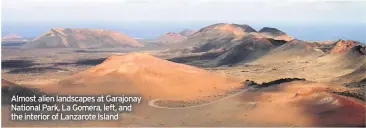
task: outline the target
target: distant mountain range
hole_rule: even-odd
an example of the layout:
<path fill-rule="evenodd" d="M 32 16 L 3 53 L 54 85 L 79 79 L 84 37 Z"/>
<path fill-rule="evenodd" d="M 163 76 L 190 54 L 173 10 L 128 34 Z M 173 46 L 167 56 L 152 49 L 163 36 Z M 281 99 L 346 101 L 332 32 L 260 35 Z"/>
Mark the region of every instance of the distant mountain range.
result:
<path fill-rule="evenodd" d="M 248 25 L 222 23 L 218 23 L 202 28 L 199 31 L 186 29 L 180 32 L 168 32 L 152 40 L 142 39 L 137 39 L 115 31 L 101 29 L 81 28 L 53 28 L 43 34 L 32 40 L 22 38 L 21 36 L 14 34 L 2 37 L 2 41 L 25 40 L 28 42 L 21 42 L 26 44 L 21 48 L 83 48 L 81 49 L 90 48 L 112 48 L 135 47 L 153 46 L 155 47 L 168 44 L 174 44 L 173 49 L 185 49 L 184 51 L 191 50 L 192 53 L 213 52 L 220 52 L 231 51 L 228 49 L 234 49 L 230 52 L 222 55 L 234 57 L 238 62 L 242 60 L 234 56 L 244 57 L 242 54 L 245 54 L 246 58 L 250 60 L 254 59 L 263 55 L 275 48 L 287 42 L 294 42 L 295 38 L 276 28 L 268 27 L 264 27 L 258 31 Z M 329 50 L 337 40 L 319 41 L 308 41 L 297 40 L 302 45 L 307 46 L 307 44 L 316 46 L 316 49 L 325 50 Z M 235 48 L 244 53 L 234 55 Z M 217 63 L 216 65 L 220 65 L 219 63 L 226 63 L 216 59 L 216 60 L 211 63 Z M 255 52 L 255 54 L 247 54 L 247 52 Z M 253 49 L 262 49 L 260 50 L 251 50 Z M 157 42 L 162 44 L 156 45 Z M 240 47 L 246 47 L 244 48 L 238 48 Z"/>
<path fill-rule="evenodd" d="M 201 29 L 193 35 L 181 41 L 178 46 L 169 50 L 169 52 L 178 52 L 180 57 L 173 58 L 172 61 L 179 62 L 192 62 L 192 60 L 185 60 L 188 59 L 197 58 L 197 61 L 206 61 L 203 65 L 208 66 L 233 65 L 233 64 L 253 62 L 266 63 L 289 62 L 293 61 L 297 62 L 310 60 L 330 54 L 351 54 L 351 52 L 360 53 L 354 56 L 363 56 L 365 45 L 353 40 L 324 41 L 310 42 L 296 39 L 282 31 L 275 28 L 267 27 L 262 28 L 259 32 L 248 25 L 231 24 L 221 23 L 205 27 Z M 359 57 L 351 57 L 350 59 L 356 58 L 360 59 Z M 360 47 L 357 51 L 356 47 Z M 362 60 L 365 57 L 361 57 Z"/>
<path fill-rule="evenodd" d="M 1 39 L 1 45 L 4 46 L 21 46 L 25 44 L 26 43 L 30 42 L 32 40 L 29 38 L 25 38 L 19 35 L 15 34 L 8 34 L 10 35 L 3 36 Z"/>
<path fill-rule="evenodd" d="M 100 29 L 78 28 L 53 28 L 40 36 L 34 39 L 31 43 L 28 43 L 22 47 L 25 48 L 102 48 L 123 47 L 143 47 L 143 45 L 133 38 L 121 33 L 113 31 Z"/>
<path fill-rule="evenodd" d="M 181 41 L 194 34 L 197 31 L 193 30 L 186 29 L 182 31 L 178 33 L 179 32 L 168 32 L 158 37 L 156 40 L 157 41 L 164 43 L 175 43 Z"/>
<path fill-rule="evenodd" d="M 0 39 L 3 40 L 18 40 L 23 39 L 23 37 L 19 35 L 15 34 L 10 34 L 5 36 L 4 36 Z"/>

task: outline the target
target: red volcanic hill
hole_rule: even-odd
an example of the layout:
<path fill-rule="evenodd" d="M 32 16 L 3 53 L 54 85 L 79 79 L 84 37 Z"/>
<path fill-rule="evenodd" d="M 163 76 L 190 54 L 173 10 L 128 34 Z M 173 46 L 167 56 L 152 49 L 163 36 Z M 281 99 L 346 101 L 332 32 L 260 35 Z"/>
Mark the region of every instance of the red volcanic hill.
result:
<path fill-rule="evenodd" d="M 143 47 L 143 45 L 134 39 L 124 34 L 118 32 L 107 30 L 100 29 L 78 28 L 53 28 L 47 32 L 33 40 L 33 41 L 23 46 L 23 48 L 103 48 L 126 47 Z"/>
<path fill-rule="evenodd" d="M 180 49 L 189 49 L 193 51 L 191 52 L 205 52 L 214 50 L 221 49 L 227 45 L 231 45 L 230 41 L 234 40 L 234 39 L 250 33 L 252 32 L 256 32 L 257 31 L 247 25 L 230 24 L 224 23 L 218 23 L 220 24 L 216 24 L 205 27 L 196 32 L 195 34 L 188 37 L 188 38 L 181 42 L 182 45 L 177 48 Z"/>
<path fill-rule="evenodd" d="M 198 33 L 213 31 L 218 31 L 227 32 L 231 33 L 235 35 L 239 35 L 252 32 L 257 32 L 257 31 L 248 25 L 242 24 L 244 25 L 235 24 L 219 23 L 217 24 L 211 25 L 206 27 L 199 30 Z"/>
<path fill-rule="evenodd" d="M 351 69 L 355 69 L 359 67 L 366 62 L 366 46 L 359 43 L 355 41 L 349 40 L 341 40 L 337 42 L 331 48 L 328 52 L 328 53 L 314 60 L 318 63 L 330 64 L 332 65 L 328 65 L 325 67 L 332 67 L 340 69 L 340 68 Z"/>
<path fill-rule="evenodd" d="M 259 31 L 257 32 L 259 33 L 264 36 L 264 37 L 273 39 L 277 40 L 281 40 L 288 41 L 295 39 L 294 38 L 283 32 L 275 28 L 265 27 L 263 28 Z"/>
<path fill-rule="evenodd" d="M 98 94 L 110 94 L 141 95 L 147 98 L 150 97 L 175 97 L 180 98 L 197 96 L 209 93 L 219 92 L 241 86 L 240 80 L 213 73 L 194 67 L 160 59 L 150 55 L 142 53 L 129 53 L 124 55 L 114 55 L 109 57 L 102 63 L 94 67 L 74 75 L 66 79 L 62 80 L 58 86 L 51 86 L 44 89 L 48 92 L 52 92 L 64 94 L 83 94 L 87 95 Z M 210 77 L 210 81 L 206 79 Z"/>
<path fill-rule="evenodd" d="M 344 53 L 348 52 L 351 48 L 359 44 L 358 42 L 351 40 L 340 40 L 334 44 L 336 45 L 334 46 L 333 47 L 329 52 L 330 53 Z"/>
<path fill-rule="evenodd" d="M 165 43 L 176 43 L 181 41 L 185 39 L 189 36 L 193 35 L 196 31 L 187 29 L 186 29 L 181 32 L 177 33 L 178 32 L 169 32 L 162 35 L 157 38 L 157 42 L 158 41 Z"/>
<path fill-rule="evenodd" d="M 271 50 L 286 44 L 287 40 L 293 40 L 293 38 L 289 36 L 285 33 L 274 28 L 270 28 L 266 27 L 259 32 L 258 32 L 248 25 L 231 24 L 223 23 L 215 24 L 203 28 L 198 31 L 193 35 L 182 41 L 180 46 L 176 49 L 170 50 L 173 52 L 177 52 L 185 56 L 189 56 L 193 54 L 196 56 L 205 56 L 203 57 L 195 57 L 198 58 L 206 58 L 204 66 L 211 66 L 230 65 L 243 62 L 250 62 L 255 60 L 266 54 Z M 174 58 L 171 60 L 178 62 L 187 62 L 186 58 L 190 57 L 181 58 Z M 301 43 L 299 45 L 301 48 Z"/>
<path fill-rule="evenodd" d="M 166 33 L 158 37 L 157 40 L 165 43 L 174 43 L 182 40 L 186 38 L 186 37 L 180 34 L 180 33 L 173 32 L 170 32 Z"/>

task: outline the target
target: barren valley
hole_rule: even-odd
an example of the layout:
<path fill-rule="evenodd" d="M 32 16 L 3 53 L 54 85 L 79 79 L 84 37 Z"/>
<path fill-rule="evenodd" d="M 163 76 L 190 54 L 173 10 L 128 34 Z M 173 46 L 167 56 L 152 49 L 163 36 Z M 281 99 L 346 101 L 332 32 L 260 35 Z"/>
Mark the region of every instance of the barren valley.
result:
<path fill-rule="evenodd" d="M 122 34 L 98 29 L 53 29 L 22 46 L 2 46 L 2 96 L 5 101 L 13 94 L 31 95 L 40 93 L 70 95 L 90 95 L 109 94 L 138 95 L 143 97 L 142 103 L 135 106 L 134 111 L 129 113 L 120 113 L 121 119 L 117 121 L 64 121 L 22 122 L 9 120 L 9 104 L 2 103 L 2 122 L 4 126 L 45 126 L 94 126 L 143 126 L 147 127 L 156 126 L 164 127 L 179 126 L 194 126 L 199 127 L 220 126 L 224 127 L 237 126 L 365 126 L 365 80 L 366 48 L 365 44 L 352 40 L 317 41 L 313 42 L 297 39 L 275 28 L 265 27 L 258 31 L 247 25 L 220 23 L 205 27 L 197 31 L 189 30 L 179 33 L 168 33 L 157 38 L 154 42 L 136 40 Z"/>

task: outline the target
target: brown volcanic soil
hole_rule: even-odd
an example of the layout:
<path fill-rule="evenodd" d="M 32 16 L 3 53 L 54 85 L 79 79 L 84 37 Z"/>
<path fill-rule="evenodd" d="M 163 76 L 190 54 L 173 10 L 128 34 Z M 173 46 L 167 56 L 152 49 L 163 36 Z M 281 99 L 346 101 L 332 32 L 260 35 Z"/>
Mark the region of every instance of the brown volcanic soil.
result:
<path fill-rule="evenodd" d="M 350 73 L 339 77 L 334 80 L 335 81 L 338 83 L 346 83 L 357 82 L 362 80 L 366 78 L 366 64 L 364 64 L 352 72 Z"/>
<path fill-rule="evenodd" d="M 76 74 L 59 82 L 59 85 L 55 86 L 49 86 L 42 89 L 48 92 L 55 92 L 61 94 L 128 94 L 141 95 L 146 98 L 151 97 L 192 97 L 209 93 L 215 93 L 242 86 L 241 85 L 240 81 L 234 78 L 227 77 L 209 72 L 195 67 L 175 63 L 157 58 L 147 54 L 141 53 L 131 53 L 124 55 L 114 55 L 108 58 L 101 64 L 82 72 Z M 210 78 L 210 80 L 206 80 L 206 78 Z M 85 88 L 89 88 L 86 91 Z"/>
<path fill-rule="evenodd" d="M 298 40 L 292 40 L 272 50 L 266 55 L 262 57 L 255 61 L 257 63 L 278 63 L 295 62 L 300 62 L 310 60 L 318 57 L 324 53 L 320 50 L 316 48 L 309 43 L 304 41 Z"/>
<path fill-rule="evenodd" d="M 233 65 L 239 63 L 243 63 L 250 62 L 257 59 L 266 54 L 272 49 L 278 46 L 266 38 L 260 37 L 262 36 L 250 35 L 246 35 L 236 39 L 232 42 L 230 43 L 233 43 L 233 46 L 225 47 L 223 48 L 228 50 L 219 56 L 210 62 L 208 63 L 212 66 L 229 65 Z"/>
<path fill-rule="evenodd" d="M 30 97 L 35 95 L 36 96 L 40 96 L 44 94 L 45 93 L 40 92 L 38 89 L 26 87 L 27 86 L 21 86 L 9 81 L 2 79 L 1 80 L 1 89 L 2 93 L 1 95 L 2 105 L 7 105 L 11 103 L 12 102 L 10 102 L 13 95 L 23 96 Z"/>
<path fill-rule="evenodd" d="M 100 65 L 74 75 L 69 78 L 62 81 L 60 85 L 54 86 L 52 85 L 40 87 L 47 92 L 55 92 L 63 94 L 102 94 L 100 93 L 123 94 L 136 93 L 144 96 L 143 102 L 135 107 L 133 113 L 121 113 L 121 121 L 95 122 L 86 121 L 78 122 L 43 122 L 42 124 L 29 122 L 5 122 L 6 126 L 97 126 L 178 126 L 255 126 L 363 126 L 362 120 L 364 120 L 364 107 L 361 102 L 351 98 L 346 98 L 328 93 L 330 91 L 342 91 L 347 90 L 343 87 L 335 85 L 329 86 L 321 83 L 305 82 L 298 82 L 286 83 L 261 89 L 254 92 L 246 92 L 234 97 L 223 100 L 216 103 L 196 108 L 177 110 L 158 109 L 148 106 L 147 103 L 150 99 L 170 97 L 184 101 L 181 105 L 190 106 L 185 103 L 194 104 L 202 100 L 201 95 L 218 94 L 226 90 L 230 90 L 243 85 L 234 78 L 229 78 L 190 66 L 175 63 L 159 59 L 146 54 L 136 53 L 111 56 Z M 298 65 L 305 66 L 301 62 L 294 65 L 285 63 L 285 65 L 278 64 L 270 66 L 258 65 L 246 68 L 251 70 L 241 75 L 242 80 L 246 79 L 250 77 L 268 81 L 277 77 L 284 77 L 283 74 L 295 77 L 291 72 L 299 72 Z M 314 77 L 319 77 L 313 73 L 306 73 Z M 2 115 L 4 120 L 8 115 Z M 273 67 L 277 70 L 269 69 Z M 185 98 L 186 94 L 190 97 Z M 6 114 L 7 110 L 3 109 Z M 212 88 L 216 85 L 216 89 Z"/>
<path fill-rule="evenodd" d="M 335 92 L 335 93 L 347 96 L 351 96 L 365 101 L 366 97 L 366 87 L 365 89 L 366 81 L 366 73 L 365 75 L 366 69 L 366 64 L 364 64 L 352 72 L 336 78 L 331 81 L 331 83 L 335 83 L 342 84 L 347 87 L 355 89 L 355 90 L 339 92 Z"/>
<path fill-rule="evenodd" d="M 360 51 L 359 47 L 361 47 L 360 45 L 356 45 L 343 53 L 329 53 L 310 61 L 310 63 L 312 63 L 320 65 L 319 68 L 332 69 L 349 69 L 353 71 L 354 70 L 358 68 L 366 62 L 366 55 L 365 55 Z"/>
<path fill-rule="evenodd" d="M 78 28 L 53 28 L 51 30 L 36 38 L 31 42 L 23 46 L 23 48 L 102 48 L 125 47 L 142 47 L 143 45 L 134 39 L 123 34 L 118 32 L 107 30 L 100 29 Z"/>
<path fill-rule="evenodd" d="M 335 46 L 333 46 L 333 48 L 328 52 L 331 53 L 345 53 L 349 51 L 350 49 L 360 43 L 357 42 L 352 40 L 338 40 L 340 41 L 336 42 Z"/>
<path fill-rule="evenodd" d="M 123 55 L 114 55 L 108 58 L 103 63 L 62 80 L 59 84 L 35 86 L 48 93 L 67 94 L 111 94 L 128 95 L 134 94 L 143 96 L 143 103 L 136 105 L 132 113 L 121 113 L 121 121 L 98 122 L 83 121 L 79 122 L 16 122 L 6 121 L 9 112 L 8 107 L 2 107 L 2 118 L 7 126 L 117 126 L 197 126 L 238 126 L 350 126 L 365 126 L 365 103 L 342 93 L 355 90 L 341 86 L 338 82 L 327 84 L 318 82 L 326 82 L 351 73 L 365 63 L 365 55 L 355 46 L 343 53 L 330 54 L 326 53 L 316 59 L 300 58 L 304 53 L 317 51 L 319 46 L 305 42 L 298 41 L 285 43 L 274 49 L 280 53 L 288 53 L 289 55 L 283 54 L 282 58 L 267 58 L 279 63 L 248 63 L 226 67 L 208 68 L 216 73 L 190 66 L 179 64 L 156 58 L 148 54 L 134 53 Z M 225 48 L 231 48 L 232 42 L 239 44 L 241 37 L 247 35 L 250 30 L 246 31 L 235 25 L 218 24 L 219 28 L 211 26 L 191 36 L 192 41 L 211 41 L 211 43 L 203 42 L 199 43 L 193 42 L 196 46 L 197 53 Z M 238 88 L 243 87 L 242 81 L 249 79 L 260 83 L 288 77 L 294 77 L 303 78 L 317 82 L 299 81 L 274 85 L 249 92 L 245 92 L 211 104 L 199 107 L 176 110 L 154 108 L 148 105 L 148 101 L 157 98 L 175 99 L 159 104 L 174 107 L 200 105 L 232 95 L 224 92 L 236 92 Z M 70 58 L 81 57 L 89 57 L 92 53 L 82 50 L 71 54 L 56 53 L 54 57 L 49 59 L 46 63 L 52 62 L 66 56 Z M 242 43 L 250 45 L 240 52 L 241 47 L 232 53 L 242 52 L 258 46 L 251 43 Z M 79 67 L 71 65 L 78 70 L 70 70 L 68 74 L 74 73 L 87 67 Z M 53 72 L 33 74 L 39 76 L 46 76 L 56 74 Z M 262 42 L 278 46 L 271 40 L 257 39 Z M 28 76 L 15 75 L 12 80 L 21 79 Z M 224 75 L 226 74 L 236 76 L 241 80 Z M 9 72 L 3 72 L 4 76 L 9 77 Z M 293 53 L 298 56 L 293 60 Z M 37 60 L 34 65 L 41 65 Z M 35 60 L 40 59 L 36 57 L 30 59 Z M 219 97 L 204 97 L 215 95 Z M 49 55 L 50 51 L 43 53 Z M 30 55 L 26 53 L 22 57 Z M 363 74 L 361 69 L 359 76 Z M 257 37 L 261 35 L 252 34 Z"/>
<path fill-rule="evenodd" d="M 341 91 L 346 89 L 341 86 L 330 86 L 319 83 L 304 81 L 295 81 L 297 82 L 282 83 L 257 90 L 258 91 L 245 92 L 213 104 L 193 108 L 174 110 L 153 108 L 147 105 L 146 100 L 141 104 L 135 107 L 133 113 L 122 113 L 120 121 L 92 121 L 83 121 L 70 123 L 62 122 L 45 122 L 41 125 L 30 122 L 19 122 L 5 123 L 9 126 L 19 125 L 24 126 L 163 126 L 167 127 L 174 126 L 260 126 L 365 126 L 365 105 L 361 102 L 355 99 L 341 96 L 329 93 L 331 91 Z M 188 99 L 189 102 L 195 99 Z M 185 101 L 180 103 L 184 105 Z M 273 117 L 271 118 L 263 118 L 265 117 Z M 5 109 L 3 112 L 7 112 Z"/>
<path fill-rule="evenodd" d="M 318 83 L 310 82 L 292 82 L 290 83 L 284 83 L 279 85 L 261 89 L 253 93 L 259 93 L 255 98 L 258 103 L 255 108 L 245 113 L 238 113 L 238 117 L 250 122 L 256 122 L 260 126 L 263 124 L 267 124 L 271 126 L 284 126 L 284 124 L 292 126 L 365 126 L 365 104 L 359 100 L 330 93 L 330 91 L 340 91 L 346 89 L 341 86 L 330 86 Z M 273 117 L 264 119 L 263 117 Z"/>

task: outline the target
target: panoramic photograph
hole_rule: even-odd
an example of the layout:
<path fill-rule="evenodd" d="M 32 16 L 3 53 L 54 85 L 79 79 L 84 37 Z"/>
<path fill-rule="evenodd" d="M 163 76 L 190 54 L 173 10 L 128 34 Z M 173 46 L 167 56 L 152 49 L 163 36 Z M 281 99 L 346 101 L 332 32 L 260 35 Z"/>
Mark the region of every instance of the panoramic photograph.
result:
<path fill-rule="evenodd" d="M 366 1 L 362 0 L 1 0 L 1 127 L 366 127 L 366 106 L 365 102 L 366 66 Z"/>

